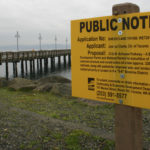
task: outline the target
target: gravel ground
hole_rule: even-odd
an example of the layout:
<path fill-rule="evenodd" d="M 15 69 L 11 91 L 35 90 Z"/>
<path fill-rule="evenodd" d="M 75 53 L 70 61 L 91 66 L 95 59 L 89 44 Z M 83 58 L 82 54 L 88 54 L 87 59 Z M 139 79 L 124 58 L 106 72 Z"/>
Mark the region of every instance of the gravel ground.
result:
<path fill-rule="evenodd" d="M 25 92 L 17 91 L 10 91 L 7 89 L 0 89 L 0 150 L 114 150 L 114 111 L 113 105 L 92 101 L 82 99 L 68 98 L 58 96 L 48 93 Z M 147 150 L 150 146 L 150 110 L 143 110 L 143 126 L 144 146 Z"/>

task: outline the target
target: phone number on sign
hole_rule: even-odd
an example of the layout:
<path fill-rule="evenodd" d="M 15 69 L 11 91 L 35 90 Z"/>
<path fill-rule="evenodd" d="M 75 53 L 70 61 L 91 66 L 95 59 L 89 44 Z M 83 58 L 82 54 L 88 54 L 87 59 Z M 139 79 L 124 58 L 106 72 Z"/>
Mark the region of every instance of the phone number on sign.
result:
<path fill-rule="evenodd" d="M 97 91 L 97 96 L 101 96 L 107 98 L 105 97 L 112 98 L 121 98 L 126 99 L 127 98 L 127 94 L 125 93 L 117 93 L 111 92 L 101 91 Z"/>

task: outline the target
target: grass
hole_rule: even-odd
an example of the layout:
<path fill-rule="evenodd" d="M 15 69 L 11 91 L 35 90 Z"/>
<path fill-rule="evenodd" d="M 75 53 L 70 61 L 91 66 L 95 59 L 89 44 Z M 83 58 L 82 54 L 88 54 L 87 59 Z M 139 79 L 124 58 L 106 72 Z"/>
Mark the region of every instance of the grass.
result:
<path fill-rule="evenodd" d="M 114 129 L 114 105 L 110 104 L 98 103 L 91 103 L 82 101 L 78 99 L 72 98 L 68 98 L 57 96 L 47 92 L 43 93 L 39 93 L 30 91 L 12 91 L 5 88 L 0 89 L 0 104 L 4 104 L 5 108 L 1 107 L 0 112 L 0 148 L 6 150 L 11 149 L 13 144 L 16 149 L 25 150 L 89 150 L 114 150 L 115 145 L 113 141 L 104 138 L 100 136 L 96 136 L 90 132 L 69 127 L 67 128 L 63 126 L 53 123 L 54 125 L 50 124 L 49 120 L 44 121 L 43 118 L 51 118 L 59 120 L 70 123 L 70 122 L 74 125 L 78 124 L 79 125 L 98 130 L 102 129 L 108 133 L 112 134 Z M 150 131 L 149 127 L 150 121 L 150 110 L 143 110 L 144 142 L 147 148 L 150 144 Z M 24 111 L 28 111 L 28 113 L 24 113 Z M 35 115 L 38 114 L 38 116 Z"/>
<path fill-rule="evenodd" d="M 98 146 L 100 150 L 113 150 L 114 148 L 114 142 L 107 140 L 104 139 L 99 137 L 93 136 L 92 136 L 88 133 L 80 130 L 76 130 L 72 132 L 65 138 L 65 140 L 66 146 L 68 150 L 80 150 L 84 149 L 85 150 L 92 149 L 96 149 Z M 102 143 L 99 145 L 97 145 L 97 143 Z M 95 144 L 91 145 L 90 144 L 92 143 L 91 142 Z M 92 146 L 95 145 L 95 147 Z"/>
<path fill-rule="evenodd" d="M 3 103 L 9 103 L 9 105 L 34 112 L 49 117 L 66 121 L 70 121 L 76 123 L 83 123 L 87 125 L 88 127 L 99 128 L 103 128 L 107 130 L 112 132 L 113 131 L 114 117 L 113 105 L 104 104 L 100 105 L 88 105 L 88 104 L 77 99 L 68 99 L 64 97 L 58 97 L 49 93 L 41 93 L 27 92 L 15 91 L 17 92 L 6 90 L 8 89 L 0 89 L 0 93 Z"/>
<path fill-rule="evenodd" d="M 89 132 L 79 129 L 78 130 L 71 126 L 67 127 L 62 124 L 55 123 L 55 119 L 74 124 L 74 126 L 77 124 L 81 126 L 92 127 L 97 129 L 102 128 L 112 132 L 113 124 L 113 106 L 108 106 L 107 104 L 91 105 L 78 99 L 68 98 L 57 96 L 50 93 L 39 93 L 28 91 L 14 91 L 6 89 L 0 89 L 0 104 L 5 106 L 1 106 L 0 111 L 0 140 L 0 148 L 6 150 L 10 149 L 31 150 L 83 150 L 114 150 L 114 142 L 110 140 L 107 140 L 99 136 L 96 136 Z M 49 120 L 49 119 L 53 118 L 53 121 Z"/>

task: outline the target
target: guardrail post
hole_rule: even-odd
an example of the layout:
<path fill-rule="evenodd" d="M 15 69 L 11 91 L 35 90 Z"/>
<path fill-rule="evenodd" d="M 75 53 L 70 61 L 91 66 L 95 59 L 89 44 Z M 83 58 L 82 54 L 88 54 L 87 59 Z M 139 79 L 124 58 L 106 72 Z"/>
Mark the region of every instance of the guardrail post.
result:
<path fill-rule="evenodd" d="M 115 104 L 115 126 L 116 150 L 142 150 L 142 116 L 141 109 L 139 108 L 132 107 L 123 105 Z M 112 9 L 113 15 L 117 15 L 130 13 L 139 12 L 139 8 L 137 5 L 129 3 L 126 3 L 122 4 L 114 5 Z"/>

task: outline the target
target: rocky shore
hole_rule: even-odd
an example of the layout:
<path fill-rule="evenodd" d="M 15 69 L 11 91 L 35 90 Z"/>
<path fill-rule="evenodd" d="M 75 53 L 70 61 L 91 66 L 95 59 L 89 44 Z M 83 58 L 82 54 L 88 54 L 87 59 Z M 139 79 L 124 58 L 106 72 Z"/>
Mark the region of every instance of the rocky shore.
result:
<path fill-rule="evenodd" d="M 53 94 L 57 94 L 61 96 L 71 96 L 71 82 L 70 80 L 60 76 L 49 76 L 51 77 L 47 77 L 36 80 L 32 80 L 21 78 L 15 78 L 11 80 L 8 80 L 8 81 L 4 78 L 0 78 L 0 88 L 3 87 L 7 87 L 11 90 L 18 91 L 16 90 L 23 91 L 27 91 L 44 92 L 52 92 Z"/>

